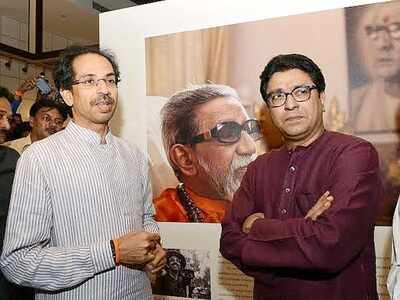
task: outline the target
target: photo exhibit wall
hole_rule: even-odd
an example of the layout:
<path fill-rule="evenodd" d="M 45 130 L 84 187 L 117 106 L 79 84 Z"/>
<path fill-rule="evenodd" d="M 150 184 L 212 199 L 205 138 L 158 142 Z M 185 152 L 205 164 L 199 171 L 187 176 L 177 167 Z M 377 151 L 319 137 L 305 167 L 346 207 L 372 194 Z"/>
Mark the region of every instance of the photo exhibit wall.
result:
<path fill-rule="evenodd" d="M 149 153 L 155 198 L 168 188 L 175 189 L 178 183 L 164 150 L 160 128 L 160 110 L 171 95 L 192 85 L 212 82 L 233 87 L 239 94 L 243 107 L 250 118 L 260 118 L 265 139 L 257 144 L 257 155 L 280 145 L 280 137 L 266 113 L 258 90 L 259 76 L 264 66 L 273 56 L 283 53 L 301 53 L 310 57 L 321 67 L 327 82 L 326 125 L 328 129 L 355 134 L 369 140 L 377 147 L 381 157 L 382 175 L 385 181 L 387 193 L 383 199 L 377 224 L 390 225 L 394 206 L 399 192 L 400 180 L 397 149 L 398 145 L 397 127 L 381 130 L 360 130 L 355 127 L 358 106 L 353 101 L 355 93 L 371 80 L 367 67 L 358 58 L 363 44 L 370 38 L 371 30 L 363 20 L 363 16 L 369 10 L 380 10 L 375 5 L 344 8 L 353 5 L 369 4 L 373 1 L 342 1 L 310 5 L 302 1 L 284 1 L 279 6 L 257 1 L 250 4 L 233 4 L 229 1 L 210 2 L 208 7 L 206 3 L 168 1 L 104 14 L 100 17 L 100 46 L 114 50 L 121 67 L 122 79 L 120 87 L 120 103 L 113 129 L 129 142 L 137 144 L 145 151 Z M 247 295 L 240 295 L 238 289 L 226 282 L 236 282 L 221 278 L 223 268 L 233 271 L 219 255 L 218 248 L 219 224 L 190 224 L 165 222 L 160 224 L 166 248 L 174 249 L 206 251 L 210 257 L 211 295 L 217 295 L 222 299 L 236 299 L 251 295 L 251 282 L 245 278 L 246 286 L 239 289 Z M 387 299 L 384 283 L 386 266 L 390 263 L 390 226 L 381 226 L 376 232 L 378 264 L 377 272 L 381 299 Z M 115 30 L 116 26 L 125 30 Z"/>

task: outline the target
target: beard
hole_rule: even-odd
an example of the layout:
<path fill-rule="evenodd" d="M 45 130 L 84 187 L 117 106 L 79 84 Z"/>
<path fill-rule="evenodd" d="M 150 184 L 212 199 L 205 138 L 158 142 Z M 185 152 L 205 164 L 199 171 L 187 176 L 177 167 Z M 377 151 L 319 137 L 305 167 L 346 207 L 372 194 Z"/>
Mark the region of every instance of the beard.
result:
<path fill-rule="evenodd" d="M 240 186 L 243 177 L 243 173 L 237 170 L 247 166 L 248 164 L 255 160 L 257 154 L 247 155 L 239 155 L 241 156 L 235 154 L 230 164 L 227 169 L 222 169 L 215 163 L 211 161 L 207 161 L 202 157 L 198 155 L 198 161 L 200 166 L 205 170 L 208 175 L 210 180 L 216 191 L 222 199 L 229 200 L 231 201 L 235 192 Z"/>

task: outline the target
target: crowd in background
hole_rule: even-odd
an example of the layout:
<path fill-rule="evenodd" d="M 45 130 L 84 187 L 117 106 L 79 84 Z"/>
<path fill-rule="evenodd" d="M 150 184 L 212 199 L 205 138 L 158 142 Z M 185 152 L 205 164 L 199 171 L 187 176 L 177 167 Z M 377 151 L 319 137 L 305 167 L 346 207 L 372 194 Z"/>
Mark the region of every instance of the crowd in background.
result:
<path fill-rule="evenodd" d="M 6 133 L 0 134 L 0 144 L 4 144 L 9 147 L 13 140 L 14 141 L 28 136 L 31 134 L 35 121 L 36 114 L 38 114 L 42 108 L 53 108 L 57 110 L 59 117 L 52 120 L 43 116 L 39 116 L 36 126 L 46 126 L 42 123 L 53 123 L 47 127 L 51 127 L 48 131 L 47 136 L 60 130 L 67 124 L 64 124 L 70 114 L 70 109 L 63 103 L 55 89 L 46 79 L 44 79 L 48 86 L 48 90 L 43 91 L 39 88 L 37 83 L 39 78 L 44 78 L 44 75 L 39 75 L 39 77 L 27 79 L 19 86 L 17 90 L 13 93 L 6 88 L 0 86 L 0 97 L 6 98 L 11 103 L 12 113 L 9 119 L 9 128 Z M 37 88 L 37 92 L 35 101 L 30 109 L 29 119 L 25 118 L 17 111 L 23 101 L 24 94 L 29 91 Z M 62 120 L 62 124 L 60 124 L 60 119 Z"/>

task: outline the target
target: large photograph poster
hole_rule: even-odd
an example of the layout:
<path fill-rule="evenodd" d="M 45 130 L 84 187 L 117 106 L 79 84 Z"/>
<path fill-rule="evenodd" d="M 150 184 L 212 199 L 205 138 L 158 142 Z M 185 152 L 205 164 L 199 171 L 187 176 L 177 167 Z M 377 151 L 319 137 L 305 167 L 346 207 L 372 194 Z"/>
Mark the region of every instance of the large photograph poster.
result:
<path fill-rule="evenodd" d="M 200 172 L 193 176 L 186 176 L 194 184 L 198 182 L 210 182 L 210 190 L 215 186 L 228 186 L 233 185 L 232 181 L 240 182 L 241 176 L 234 177 L 237 171 L 233 166 L 244 166 L 234 162 L 240 159 L 249 163 L 257 155 L 265 153 L 267 150 L 281 146 L 282 140 L 277 130 L 272 124 L 259 92 L 259 76 L 265 65 L 273 56 L 282 53 L 302 53 L 313 58 L 316 62 L 322 62 L 322 67 L 328 78 L 328 87 L 332 92 L 328 96 L 328 107 L 335 101 L 335 108 L 344 116 L 347 110 L 346 94 L 344 89 L 335 88 L 335 83 L 340 84 L 336 74 L 345 73 L 345 37 L 343 30 L 333 29 L 332 23 L 344 28 L 343 9 L 310 14 L 250 22 L 146 38 L 145 48 L 146 54 L 146 81 L 147 131 L 148 151 L 150 155 L 156 210 L 165 211 L 162 203 L 176 203 L 176 210 L 185 210 L 183 197 L 179 196 L 178 181 L 172 169 L 176 164 L 171 164 L 170 156 L 172 148 L 164 149 L 163 144 L 169 137 L 161 135 L 160 128 L 163 118 L 159 113 L 162 107 L 167 107 L 169 96 L 191 86 L 212 83 L 228 85 L 238 92 L 244 114 L 242 120 L 254 118 L 260 121 L 264 138 L 253 142 L 252 148 L 240 154 L 228 154 L 231 149 L 230 145 L 215 147 L 215 155 L 209 155 L 206 161 L 198 144 L 193 153 L 205 161 L 208 178 Z M 193 203 L 199 198 L 205 201 L 211 198 L 221 201 L 226 200 L 231 201 L 232 193 L 220 193 L 211 197 L 206 194 L 193 193 L 194 186 L 184 186 L 190 197 L 194 198 Z M 214 118 L 214 125 L 225 120 L 230 108 L 221 104 L 220 116 Z M 174 213 L 160 221 L 183 221 Z M 330 64 L 332 53 L 339 58 L 336 70 Z M 200 123 L 208 118 L 206 106 L 203 113 L 196 121 Z M 190 130 L 191 126 L 182 125 L 184 128 L 166 128 L 173 133 L 177 130 Z M 317 28 L 312 25 L 322 19 L 330 21 Z M 310 39 L 300 38 L 306 34 L 313 36 L 317 43 L 310 43 Z M 240 123 L 241 115 L 227 119 Z M 170 112 L 164 118 L 169 118 L 176 113 Z M 208 143 L 208 147 L 213 147 L 212 143 Z M 185 109 L 182 104 L 179 109 Z M 177 167 L 179 173 L 183 171 Z"/>
<path fill-rule="evenodd" d="M 178 183 L 164 150 L 160 124 L 160 111 L 171 95 L 194 84 L 215 83 L 229 85 L 237 91 L 241 99 L 241 104 L 249 118 L 259 118 L 265 139 L 257 144 L 255 153 L 260 154 L 281 144 L 280 136 L 271 124 L 258 92 L 259 74 L 270 58 L 281 53 L 302 53 L 312 58 L 321 68 L 327 80 L 327 102 L 325 117 L 327 129 L 354 133 L 350 91 L 364 83 L 367 79 L 353 81 L 353 66 L 361 63 L 351 61 L 349 37 L 354 22 L 362 13 L 351 14 L 339 7 L 363 3 L 363 1 L 344 1 L 339 5 L 323 8 L 338 8 L 333 10 L 315 12 L 306 4 L 300 4 L 301 9 L 292 2 L 281 5 L 288 9 L 273 16 L 273 8 L 266 3 L 255 1 L 252 11 L 247 10 L 249 6 L 219 1 L 211 14 L 205 3 L 200 5 L 194 1 L 186 7 L 185 11 L 180 11 L 178 1 L 170 1 L 170 12 L 161 2 L 159 6 L 138 8 L 135 13 L 126 11 L 117 15 L 107 14 L 101 21 L 101 44 L 115 51 L 120 61 L 122 74 L 125 74 L 120 88 L 121 104 L 114 127 L 127 140 L 138 145 L 149 153 L 152 166 L 151 171 L 153 179 L 154 197 L 158 197 L 167 188 L 175 189 Z M 220 229 L 220 224 L 204 224 L 160 222 L 164 247 L 173 254 L 179 252 L 185 259 L 185 263 L 178 254 L 171 262 L 171 268 L 185 265 L 184 289 L 157 290 L 156 299 L 176 299 L 201 297 L 215 299 L 252 299 L 252 280 L 241 273 L 221 257 L 218 250 Z M 385 284 L 390 258 L 390 227 L 381 226 L 376 229 L 377 274 L 380 299 L 388 299 Z M 375 132 L 357 133 L 377 145 L 381 143 L 394 143 L 396 134 Z M 390 224 L 391 209 L 389 204 L 385 213 L 380 215 L 380 224 Z M 111 32 L 108 28 L 116 22 L 125 28 L 131 28 L 130 32 Z M 193 278 L 199 278 L 201 288 L 196 292 Z M 155 15 L 160 16 L 158 23 L 150 22 Z M 207 277 L 208 267 L 210 276 L 210 290 L 208 290 Z M 288 14 L 293 16 L 271 18 Z M 312 13 L 298 15 L 308 10 Z M 394 197 L 387 197 L 391 201 L 395 201 Z M 181 293 L 185 293 L 185 297 L 177 296 Z"/>
<path fill-rule="evenodd" d="M 176 190 L 178 182 L 168 157 L 172 148 L 164 149 L 163 142 L 166 138 L 162 136 L 160 129 L 161 123 L 160 111 L 167 103 L 171 95 L 191 86 L 208 83 L 224 84 L 234 88 L 239 94 L 241 103 L 249 118 L 257 118 L 260 122 L 265 138 L 255 142 L 255 151 L 246 154 L 261 154 L 282 144 L 281 136 L 271 122 L 259 92 L 259 76 L 265 64 L 275 55 L 285 53 L 300 53 L 310 57 L 320 65 L 327 81 L 327 94 L 325 124 L 327 129 L 356 134 L 372 142 L 378 150 L 380 156 L 381 172 L 385 187 L 385 195 L 381 202 L 376 223 L 380 225 L 391 225 L 391 220 L 400 190 L 400 169 L 396 114 L 399 110 L 399 98 L 394 94 L 400 90 L 400 1 L 390 3 L 369 5 L 231 25 L 146 38 L 145 46 L 146 56 L 146 90 L 148 149 L 152 165 L 153 190 L 157 209 L 160 198 L 178 198 Z M 193 177 L 193 181 L 211 181 L 216 185 L 229 186 L 234 178 L 234 156 L 226 157 L 218 153 L 208 161 L 210 178 Z M 375 18 L 386 18 L 387 27 L 374 28 Z M 160 221 L 183 221 L 175 216 Z M 218 200 L 231 200 L 229 195 L 221 195 Z M 322 19 L 328 21 L 318 26 L 313 25 Z M 188 185 L 189 195 L 204 197 L 208 195 L 194 195 Z M 223 120 L 223 114 L 228 108 L 224 106 L 219 119 Z M 335 57 L 333 65 L 331 58 L 333 52 Z M 313 35 L 312 42 L 307 36 Z M 345 74 L 339 79 L 337 74 Z M 235 179 L 240 181 L 240 175 Z"/>
<path fill-rule="evenodd" d="M 400 126 L 399 110 L 400 96 L 400 1 L 394 1 L 390 3 L 369 5 L 349 8 L 345 9 L 346 17 L 346 27 L 349 81 L 349 93 L 351 130 L 356 134 L 373 142 L 378 150 L 380 157 L 381 172 L 385 187 L 385 195 L 378 219 L 378 224 L 391 224 L 391 220 L 400 190 L 399 138 Z"/>

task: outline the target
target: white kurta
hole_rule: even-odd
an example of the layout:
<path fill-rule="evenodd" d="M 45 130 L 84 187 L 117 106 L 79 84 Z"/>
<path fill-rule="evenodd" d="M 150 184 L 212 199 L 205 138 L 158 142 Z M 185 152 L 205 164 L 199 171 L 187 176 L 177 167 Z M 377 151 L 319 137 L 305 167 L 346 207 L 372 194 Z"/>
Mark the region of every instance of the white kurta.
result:
<path fill-rule="evenodd" d="M 149 280 L 143 271 L 123 266 L 115 267 L 109 241 L 130 231 L 139 230 L 158 232 L 158 227 L 153 218 L 154 213 L 151 190 L 148 175 L 148 163 L 143 154 L 109 132 L 106 136 L 106 144 L 100 144 L 100 136 L 93 132 L 70 122 L 66 129 L 40 141 L 36 142 L 26 149 L 18 162 L 11 199 L 3 251 L 0 262 L 2 271 L 12 282 L 37 288 L 35 299 L 151 299 L 151 288 Z"/>

